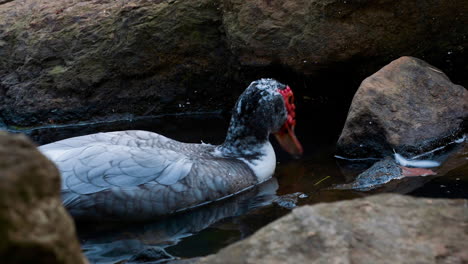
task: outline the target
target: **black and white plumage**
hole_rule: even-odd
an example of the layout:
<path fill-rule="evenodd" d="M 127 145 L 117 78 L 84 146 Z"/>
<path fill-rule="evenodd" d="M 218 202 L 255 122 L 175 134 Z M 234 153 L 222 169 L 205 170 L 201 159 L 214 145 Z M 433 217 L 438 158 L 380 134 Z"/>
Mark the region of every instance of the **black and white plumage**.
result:
<path fill-rule="evenodd" d="M 272 176 L 276 165 L 275 153 L 269 141 L 269 135 L 276 132 L 281 145 L 292 154 L 300 154 L 302 149 L 294 134 L 294 105 L 292 101 L 292 91 L 286 86 L 272 79 L 262 79 L 252 83 L 239 98 L 235 106 L 225 142 L 221 145 L 182 143 L 152 132 L 134 130 L 92 134 L 67 139 L 41 146 L 40 150 L 58 166 L 62 176 L 62 197 L 65 206 L 74 217 L 80 219 L 101 219 L 105 218 L 124 219 L 146 219 L 168 214 L 214 201 L 233 195 L 268 179 Z"/>

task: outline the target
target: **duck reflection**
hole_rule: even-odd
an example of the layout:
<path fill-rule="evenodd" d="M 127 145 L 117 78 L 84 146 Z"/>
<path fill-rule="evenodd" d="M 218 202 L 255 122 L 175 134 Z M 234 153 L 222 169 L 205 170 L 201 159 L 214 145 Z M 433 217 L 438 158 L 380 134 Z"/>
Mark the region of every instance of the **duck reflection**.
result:
<path fill-rule="evenodd" d="M 201 231 L 224 219 L 244 215 L 255 209 L 267 206 L 278 200 L 277 192 L 278 183 L 275 177 L 245 192 L 230 198 L 171 216 L 151 222 L 113 223 L 102 223 L 98 225 L 87 223 L 77 223 L 83 250 L 91 263 L 123 263 L 165 261 L 176 258 L 165 251 L 168 247 L 176 245 L 184 239 Z M 243 228 L 239 227 L 239 233 Z"/>

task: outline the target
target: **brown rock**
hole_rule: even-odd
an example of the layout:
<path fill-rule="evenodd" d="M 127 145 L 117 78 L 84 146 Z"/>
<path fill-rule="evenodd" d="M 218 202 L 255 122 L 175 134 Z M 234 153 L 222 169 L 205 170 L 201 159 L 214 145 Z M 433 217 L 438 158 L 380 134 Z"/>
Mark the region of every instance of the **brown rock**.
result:
<path fill-rule="evenodd" d="M 38 151 L 35 147 L 26 137 L 17 135 L 10 135 L 4 132 L 0 132 L 0 257 L 1 263 L 45 263 L 49 264 L 68 263 L 87 263 L 81 252 L 80 246 L 76 237 L 74 223 L 62 205 L 60 197 L 60 179 L 59 172 L 51 162 Z"/>
<path fill-rule="evenodd" d="M 373 75 L 364 80 L 355 95 L 344 127 L 337 144 L 338 154 L 347 157 L 365 157 L 388 156 L 393 154 L 392 148 L 406 156 L 417 154 L 443 145 L 459 136 L 463 132 L 464 126 L 463 122 L 468 118 L 468 91 L 463 87 L 452 83 L 443 72 L 419 59 L 408 57 L 403 57 L 392 62 Z"/>
<path fill-rule="evenodd" d="M 90 1 L 72 0 L 49 1 L 45 0 L 16 0 L 0 6 L 0 116 L 7 124 L 21 126 L 113 117 L 120 118 L 130 115 L 146 115 L 192 111 L 214 110 L 224 104 L 224 98 L 232 96 L 237 90 L 227 89 L 230 83 L 225 76 L 230 66 L 220 26 L 222 22 L 217 0 L 131 1 L 94 0 Z"/>
<path fill-rule="evenodd" d="M 310 1 L 298 0 L 287 1 L 193 0 L 150 1 L 146 0 L 125 1 L 97 0 L 84 1 L 76 0 L 0 0 L 0 117 L 7 125 L 24 126 L 55 123 L 70 123 L 82 120 L 94 120 L 126 118 L 134 116 L 230 109 L 231 105 L 224 102 L 234 100 L 251 80 L 260 77 L 281 77 L 274 71 L 289 72 L 290 83 L 317 71 L 335 67 L 339 69 L 356 61 L 379 64 L 401 54 L 424 55 L 441 60 L 450 59 L 459 61 L 463 68 L 467 47 L 465 37 L 468 33 L 468 5 L 463 1 L 439 1 L 421 0 L 375 1 L 367 0 L 353 1 L 331 0 Z M 359 68 L 366 68 L 360 62 Z"/>
<path fill-rule="evenodd" d="M 468 33 L 468 15 L 468 5 L 463 1 L 450 1 L 440 2 L 425 0 L 412 0 L 384 1 L 363 0 L 359 1 L 327 0 L 309 1 L 305 0 L 283 1 L 259 0 L 246 1 L 240 0 L 224 0 L 224 14 L 223 19 L 230 47 L 239 58 L 243 65 L 256 66 L 268 65 L 272 63 L 287 65 L 299 72 L 313 73 L 318 68 L 338 62 L 367 59 L 395 58 L 398 54 L 410 54 L 418 56 L 432 49 L 444 54 L 455 52 L 467 44 L 463 36 Z"/>
<path fill-rule="evenodd" d="M 430 199 L 420 199 L 392 194 L 384 194 L 361 199 L 333 203 L 299 207 L 286 216 L 266 226 L 249 238 L 229 246 L 218 253 L 201 259 L 195 263 L 212 264 L 228 264 L 241 263 L 245 264 L 296 263 L 466 263 L 468 259 L 466 248 L 468 248 L 468 209 L 466 200 Z"/>

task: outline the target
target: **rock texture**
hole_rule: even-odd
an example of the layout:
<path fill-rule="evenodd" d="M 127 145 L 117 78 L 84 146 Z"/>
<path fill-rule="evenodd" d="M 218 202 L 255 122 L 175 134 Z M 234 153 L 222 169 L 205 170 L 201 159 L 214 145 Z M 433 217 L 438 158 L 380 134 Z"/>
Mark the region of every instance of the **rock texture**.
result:
<path fill-rule="evenodd" d="M 366 198 L 334 203 L 300 207 L 288 215 L 266 226 L 249 238 L 229 246 L 218 253 L 201 259 L 195 263 L 213 264 L 217 263 L 224 264 L 242 263 L 246 264 L 295 263 L 466 263 L 468 259 L 468 210 L 466 200 L 428 199 L 419 199 L 393 194 L 386 194 Z"/>
<path fill-rule="evenodd" d="M 313 1 L 295 0 L 291 1 L 189 0 L 126 1 L 96 0 L 85 1 L 75 0 L 0 0 L 0 117 L 7 125 L 26 126 L 94 119 L 108 119 L 155 114 L 229 109 L 242 90 L 255 77 L 277 77 L 269 67 L 279 66 L 282 72 L 294 72 L 301 76 L 308 76 L 320 68 L 342 67 L 356 61 L 387 61 L 402 54 L 423 55 L 445 61 L 446 57 L 463 59 L 467 46 L 465 38 L 468 33 L 468 6 L 462 1 L 401 0 L 395 1 L 355 1 L 321 0 Z M 290 75 L 283 81 L 303 83 Z"/>
<path fill-rule="evenodd" d="M 223 37 L 220 32 L 221 16 L 217 0 L 150 1 L 144 0 L 133 1 L 93 0 L 89 1 L 71 0 L 48 1 L 44 0 L 16 0 L 0 6 L 0 114 L 7 124 L 26 126 L 35 124 L 85 120 L 95 117 L 121 116 L 126 114 L 143 115 L 189 111 L 213 110 L 222 105 L 226 96 L 230 98 L 235 91 L 230 90 L 225 75 L 229 68 Z"/>
<path fill-rule="evenodd" d="M 347 157 L 357 158 L 362 157 L 391 156 L 394 149 L 405 156 L 411 156 L 443 145 L 459 136 L 464 130 L 464 123 L 468 118 L 468 91 L 463 87 L 452 83 L 443 72 L 419 59 L 408 57 L 402 57 L 389 64 L 373 75 L 364 80 L 355 95 L 351 105 L 345 125 L 337 144 L 338 154 Z"/>
<path fill-rule="evenodd" d="M 60 177 L 58 171 L 53 164 L 42 155 L 28 139 L 23 136 L 15 136 L 9 135 L 4 132 L 0 132 L 0 255 L 1 263 L 9 264 L 30 263 L 43 263 L 51 264 L 68 263 L 72 264 L 87 263 L 81 251 L 75 232 L 74 223 L 62 205 L 60 197 Z"/>
<path fill-rule="evenodd" d="M 463 50 L 462 46 L 466 46 L 464 37 L 468 32 L 467 27 L 458 23 L 468 23 L 468 5 L 462 1 L 445 1 L 447 2 L 404 0 L 393 1 L 385 0 L 381 1 L 365 0 L 358 1 L 326 0 L 310 1 L 306 0 L 284 1 L 258 0 L 247 1 L 237 0 L 224 0 L 224 14 L 223 19 L 230 47 L 237 56 L 243 65 L 259 66 L 274 63 L 280 63 L 301 72 L 312 72 L 318 68 L 334 63 L 362 59 L 394 58 L 400 54 L 411 54 L 418 56 L 437 47 L 440 51 L 446 49 L 445 53 Z"/>
<path fill-rule="evenodd" d="M 362 191 L 368 191 L 380 187 L 393 180 L 401 179 L 405 177 L 422 176 L 434 175 L 436 174 L 433 170 L 418 168 L 409 168 L 401 166 L 396 163 L 393 158 L 388 157 L 384 159 L 373 164 L 370 168 L 358 175 L 354 181 L 350 183 L 337 185 L 332 188 L 337 189 L 352 189 Z"/>

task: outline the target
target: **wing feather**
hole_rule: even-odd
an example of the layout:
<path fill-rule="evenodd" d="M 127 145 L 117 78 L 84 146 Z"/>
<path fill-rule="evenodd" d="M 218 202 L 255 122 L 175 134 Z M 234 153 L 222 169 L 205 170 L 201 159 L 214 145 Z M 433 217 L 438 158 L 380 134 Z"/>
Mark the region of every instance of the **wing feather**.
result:
<path fill-rule="evenodd" d="M 183 157 L 181 157 L 181 158 L 171 163 L 165 168 L 163 174 L 162 172 L 161 176 L 156 179 L 157 182 L 164 185 L 171 185 L 176 183 L 190 173 L 191 169 L 192 169 L 193 163 L 188 160 L 187 158 Z"/>
<path fill-rule="evenodd" d="M 115 187 L 132 187 L 151 182 L 167 185 L 177 183 L 189 174 L 193 164 L 192 160 L 184 154 L 168 149 L 145 146 L 138 148 L 133 147 L 129 139 L 154 140 L 158 136 L 152 136 L 147 132 L 118 134 L 113 133 L 102 133 L 60 141 L 40 147 L 41 151 L 54 161 L 62 173 L 63 181 L 62 189 L 79 194 L 88 194 L 100 192 Z M 127 137 L 128 141 L 116 140 L 117 136 Z M 118 142 L 126 144 L 114 144 Z"/>

